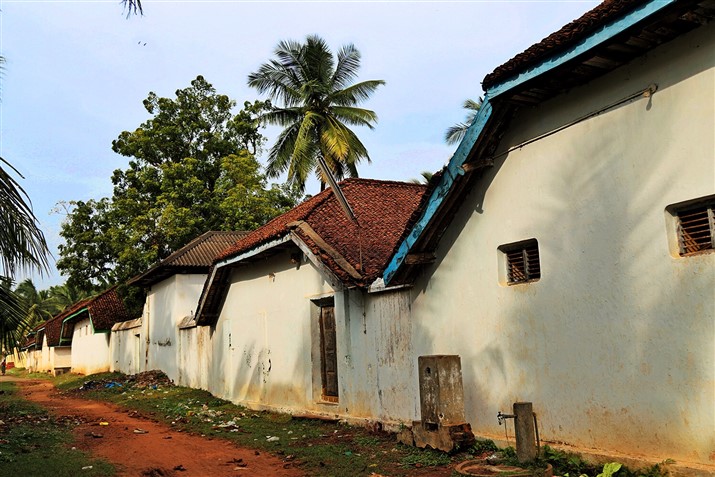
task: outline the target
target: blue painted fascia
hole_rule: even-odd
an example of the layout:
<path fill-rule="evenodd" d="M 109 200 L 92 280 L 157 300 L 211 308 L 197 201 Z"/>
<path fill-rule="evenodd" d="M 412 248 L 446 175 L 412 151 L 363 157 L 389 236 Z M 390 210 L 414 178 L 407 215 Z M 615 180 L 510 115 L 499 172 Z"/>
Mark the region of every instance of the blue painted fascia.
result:
<path fill-rule="evenodd" d="M 492 114 L 492 106 L 489 100 L 497 97 L 529 81 L 558 67 L 589 50 L 598 46 L 620 33 L 678 0 L 650 0 L 619 19 L 615 20 L 596 31 L 567 50 L 549 58 L 509 80 L 496 84 L 486 92 L 485 99 L 477 116 L 449 162 L 439 183 L 433 192 L 420 218 L 400 246 L 383 273 L 383 282 L 388 285 L 404 261 L 413 246 L 431 221 L 454 183 L 456 176 L 464 174 L 461 167 L 479 138 L 484 132 L 485 125 Z"/>
<path fill-rule="evenodd" d="M 678 0 L 650 0 L 619 19 L 615 20 L 596 31 L 567 50 L 545 60 L 512 78 L 492 86 L 488 91 L 493 99 L 551 70 L 600 45 L 634 25 L 675 2 Z"/>
<path fill-rule="evenodd" d="M 398 250 L 394 255 L 383 274 L 385 284 L 389 283 L 411 249 L 431 220 L 451 188 L 457 176 L 465 174 L 462 167 L 476 141 L 480 136 L 493 110 L 487 93 L 477 115 L 445 169 L 439 183 L 432 193 L 423 213 L 409 234 L 401 244 Z"/>

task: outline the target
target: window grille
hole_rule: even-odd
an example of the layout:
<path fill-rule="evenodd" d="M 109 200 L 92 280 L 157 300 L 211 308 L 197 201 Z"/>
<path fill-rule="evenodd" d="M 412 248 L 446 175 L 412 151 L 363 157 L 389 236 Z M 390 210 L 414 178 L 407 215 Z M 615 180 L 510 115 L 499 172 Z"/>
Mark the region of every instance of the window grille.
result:
<path fill-rule="evenodd" d="M 678 225 L 678 236 L 680 255 L 684 256 L 714 249 L 715 225 L 715 203 L 711 202 L 683 210 L 677 211 Z"/>
<path fill-rule="evenodd" d="M 500 247 L 506 258 L 507 284 L 511 285 L 516 284 L 529 282 L 538 280 L 541 276 L 541 272 L 538 245 L 537 239 L 532 239 L 527 241 Z"/>

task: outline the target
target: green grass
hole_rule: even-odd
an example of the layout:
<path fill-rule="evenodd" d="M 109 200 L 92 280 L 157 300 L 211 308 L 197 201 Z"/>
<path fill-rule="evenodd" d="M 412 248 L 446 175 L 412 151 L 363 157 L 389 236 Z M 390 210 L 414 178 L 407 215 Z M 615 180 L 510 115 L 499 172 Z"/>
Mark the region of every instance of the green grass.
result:
<path fill-rule="evenodd" d="M 166 423 L 173 427 L 209 437 L 226 439 L 242 446 L 275 455 L 312 476 L 368 476 L 373 472 L 397 477 L 414 475 L 417 468 L 449 466 L 452 459 L 440 451 L 424 450 L 398 444 L 394 436 L 386 433 L 375 433 L 361 427 L 348 426 L 335 421 L 299 418 L 286 414 L 252 411 L 215 397 L 205 391 L 175 386 L 142 387 L 126 382 L 126 376 L 105 373 L 86 377 L 74 376 L 70 378 L 60 377 L 59 388 L 87 398 L 109 401 Z M 120 387 L 105 388 L 102 383 L 91 390 L 77 391 L 87 381 L 103 382 L 114 381 L 124 384 Z"/>
<path fill-rule="evenodd" d="M 80 451 L 72 449 L 72 423 L 59 421 L 48 415 L 44 409 L 25 400 L 20 396 L 14 383 L 6 382 L 0 384 L 0 459 L 0 475 L 14 475 L 68 477 L 80 474 L 84 476 L 114 476 L 114 469 L 110 464 L 93 458 Z"/>
<path fill-rule="evenodd" d="M 62 390 L 75 393 L 82 397 L 112 402 L 168 424 L 176 428 L 213 438 L 223 438 L 242 446 L 273 454 L 313 476 L 343 476 L 348 477 L 369 476 L 372 472 L 391 476 L 430 475 L 430 469 L 445 469 L 453 463 L 490 454 L 497 453 L 504 463 L 517 464 L 514 448 L 499 449 L 490 440 L 481 440 L 468 449 L 451 456 L 439 451 L 421 449 L 397 444 L 394 437 L 385 433 L 373 433 L 364 428 L 348 426 L 332 421 L 298 418 L 285 414 L 252 411 L 215 397 L 205 391 L 171 385 L 141 386 L 118 373 L 104 373 L 86 377 L 66 374 L 55 379 L 56 385 Z M 603 467 L 589 463 L 576 454 L 567 453 L 544 445 L 542 457 L 533 464 L 542 469 L 547 462 L 553 465 L 555 475 L 597 477 Z M 613 477 L 661 477 L 667 475 L 667 462 L 639 471 L 631 471 L 623 466 Z M 89 390 L 77 391 L 83 383 L 94 381 L 97 386 Z M 108 382 L 119 382 L 122 386 L 108 388 L 103 385 Z"/>

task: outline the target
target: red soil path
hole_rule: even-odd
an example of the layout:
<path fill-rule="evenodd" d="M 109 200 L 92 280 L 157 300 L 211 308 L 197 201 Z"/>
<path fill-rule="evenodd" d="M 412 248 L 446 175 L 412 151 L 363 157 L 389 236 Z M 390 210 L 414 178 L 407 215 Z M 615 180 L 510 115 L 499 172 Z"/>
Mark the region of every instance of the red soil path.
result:
<path fill-rule="evenodd" d="M 226 441 L 206 438 L 177 431 L 167 426 L 142 417 L 112 404 L 65 396 L 58 393 L 50 382 L 38 380 L 18 380 L 24 396 L 48 409 L 55 416 L 73 419 L 81 423 L 75 430 L 75 447 L 115 464 L 119 476 L 168 477 L 191 477 L 196 476 L 296 477 L 305 475 L 277 457 L 238 447 Z M 141 434 L 134 433 L 135 428 L 148 432 Z M 98 425 L 105 421 L 109 425 Z"/>

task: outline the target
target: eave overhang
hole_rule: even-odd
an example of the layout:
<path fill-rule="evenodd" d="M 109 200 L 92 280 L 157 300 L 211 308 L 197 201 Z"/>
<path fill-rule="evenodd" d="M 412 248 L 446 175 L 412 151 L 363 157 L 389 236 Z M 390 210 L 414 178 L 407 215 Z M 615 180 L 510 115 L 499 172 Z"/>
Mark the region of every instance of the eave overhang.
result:
<path fill-rule="evenodd" d="M 584 84 L 629 62 L 661 44 L 711 21 L 715 16 L 715 2 L 711 0 L 650 0 L 630 10 L 622 16 L 607 23 L 572 45 L 488 88 L 479 112 L 445 169 L 444 173 L 431 195 L 420 217 L 400 245 L 383 273 L 384 287 L 410 283 L 423 265 L 407 263 L 410 255 L 434 252 L 461 201 L 461 197 L 492 163 L 495 151 L 515 112 L 522 108 L 535 106 L 578 85 Z"/>

